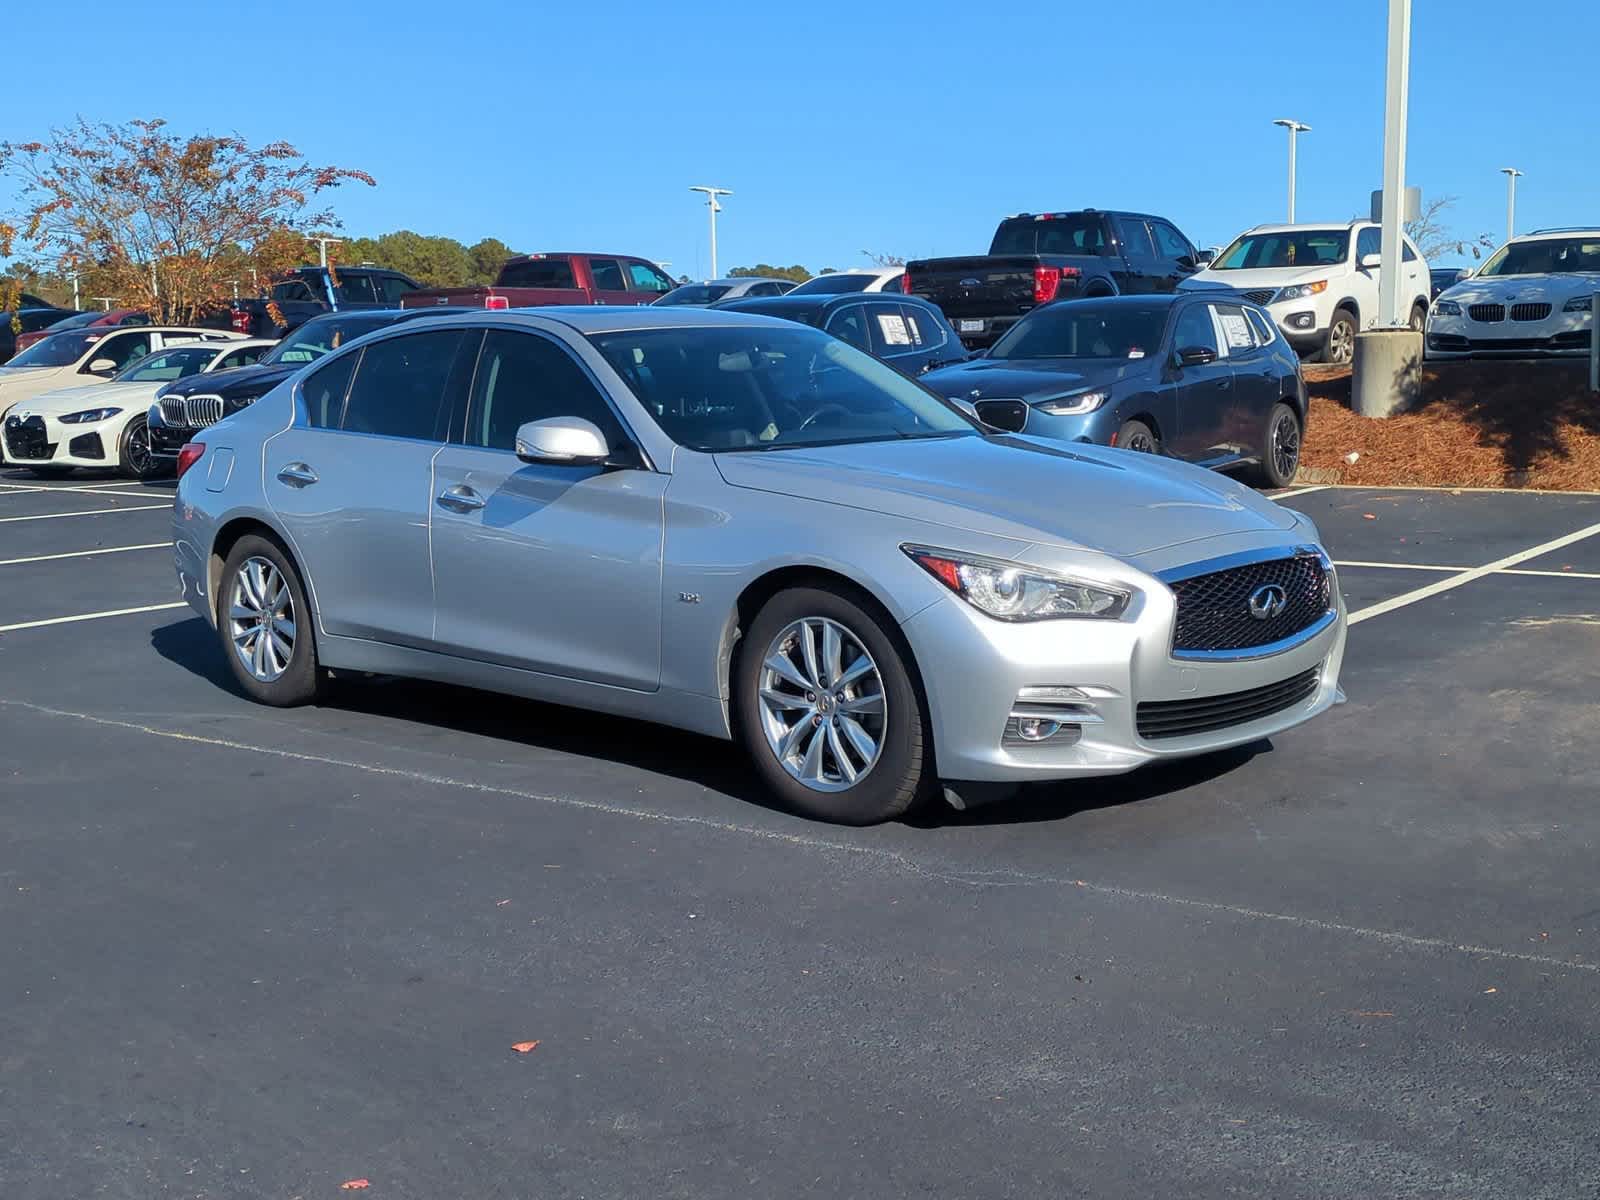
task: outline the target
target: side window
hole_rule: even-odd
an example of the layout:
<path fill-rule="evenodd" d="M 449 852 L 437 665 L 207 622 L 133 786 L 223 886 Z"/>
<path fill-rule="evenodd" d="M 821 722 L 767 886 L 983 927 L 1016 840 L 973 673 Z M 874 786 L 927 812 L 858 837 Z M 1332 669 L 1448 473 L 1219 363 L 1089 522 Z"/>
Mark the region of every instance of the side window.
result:
<path fill-rule="evenodd" d="M 1209 304 L 1195 303 L 1186 308 L 1179 317 L 1174 335 L 1174 350 L 1180 351 L 1197 348 L 1208 349 L 1216 353 L 1220 353 Z"/>
<path fill-rule="evenodd" d="M 510 451 L 514 449 L 516 431 L 523 423 L 553 417 L 579 417 L 596 425 L 614 448 L 628 440 L 622 426 L 591 379 L 567 350 L 544 336 L 493 329 L 486 334 L 473 384 L 465 441 L 467 445 Z"/>
<path fill-rule="evenodd" d="M 1240 306 L 1229 304 L 1218 304 L 1213 306 L 1223 345 L 1228 355 L 1241 355 L 1248 354 L 1257 348 L 1255 332 L 1244 311 Z"/>
<path fill-rule="evenodd" d="M 1255 331 L 1258 345 L 1263 346 L 1270 345 L 1276 338 L 1274 323 L 1270 317 L 1255 309 L 1244 309 L 1245 313 Z"/>
<path fill-rule="evenodd" d="M 300 387 L 307 412 L 307 422 L 312 428 L 331 429 L 339 427 L 346 394 L 359 353 L 355 352 L 339 357 L 310 373 Z"/>
<path fill-rule="evenodd" d="M 672 289 L 674 285 L 665 275 L 649 263 L 635 260 L 628 263 L 628 273 L 632 290 L 663 294 Z"/>
<path fill-rule="evenodd" d="M 340 302 L 373 304 L 377 302 L 372 279 L 368 274 L 344 274 L 335 272 L 339 281 L 335 290 Z"/>
<path fill-rule="evenodd" d="M 908 321 L 904 312 L 898 304 L 884 303 L 874 303 L 864 306 L 869 316 L 869 327 L 872 339 L 872 352 L 880 357 L 890 357 L 909 353 L 921 347 L 920 329 L 913 323 Z"/>
<path fill-rule="evenodd" d="M 878 291 L 894 294 L 900 294 L 902 289 L 901 285 L 903 277 L 903 272 L 884 279 L 878 287 Z"/>
<path fill-rule="evenodd" d="M 531 259 L 520 261 L 512 261 L 504 265 L 497 280 L 497 286 L 512 288 L 572 289 L 577 287 L 570 261 L 565 257 L 552 259 Z"/>
<path fill-rule="evenodd" d="M 616 260 L 590 258 L 589 264 L 595 290 L 606 291 L 620 291 L 627 290 L 621 268 Z"/>
<path fill-rule="evenodd" d="M 901 310 L 914 341 L 924 349 L 935 349 L 941 347 L 948 340 L 943 322 L 933 315 L 912 305 L 902 305 Z"/>
<path fill-rule="evenodd" d="M 746 294 L 752 297 L 763 297 L 774 296 L 782 294 L 781 285 L 769 282 L 753 285 Z"/>
<path fill-rule="evenodd" d="M 402 297 L 412 291 L 417 290 L 416 286 L 400 276 L 394 275 L 385 275 L 378 278 L 377 283 L 382 295 L 382 300 L 388 304 L 398 306 Z"/>
<path fill-rule="evenodd" d="M 1403 254 L 1403 262 L 1414 262 L 1418 260 L 1419 256 L 1409 240 L 1402 238 Z"/>
<path fill-rule="evenodd" d="M 1120 216 L 1117 221 L 1123 252 L 1127 257 L 1142 258 L 1154 258 L 1154 248 L 1145 221 Z"/>
<path fill-rule="evenodd" d="M 864 305 L 854 304 L 838 311 L 829 319 L 824 330 L 861 350 L 871 353 L 871 346 L 866 324 L 866 316 Z"/>
<path fill-rule="evenodd" d="M 1160 257 L 1167 259 L 1174 259 L 1193 256 L 1193 248 L 1183 236 L 1172 226 L 1165 221 L 1153 220 L 1149 224 L 1157 245 Z"/>
<path fill-rule="evenodd" d="M 94 344 L 86 364 L 80 373 L 89 373 L 89 366 L 102 359 L 109 359 L 115 364 L 112 371 L 119 371 L 152 351 L 152 339 L 147 333 L 116 335 L 104 338 Z"/>
<path fill-rule="evenodd" d="M 214 369 L 220 370 L 252 365 L 271 347 L 264 347 L 256 346 L 239 350 L 225 356 L 222 360 Z"/>
<path fill-rule="evenodd" d="M 447 390 L 457 353 L 466 335 L 463 330 L 440 330 L 391 338 L 369 345 L 364 351 L 351 386 L 340 428 L 346 431 L 395 437 L 443 441 L 443 430 L 448 417 Z"/>
<path fill-rule="evenodd" d="M 302 302 L 313 301 L 317 299 L 310 288 L 303 280 L 291 280 L 274 285 L 272 292 L 272 298 L 276 301 L 285 301 Z"/>
<path fill-rule="evenodd" d="M 1359 231 L 1357 241 L 1357 262 L 1369 254 L 1381 254 L 1381 231 L 1375 227 L 1366 227 Z"/>

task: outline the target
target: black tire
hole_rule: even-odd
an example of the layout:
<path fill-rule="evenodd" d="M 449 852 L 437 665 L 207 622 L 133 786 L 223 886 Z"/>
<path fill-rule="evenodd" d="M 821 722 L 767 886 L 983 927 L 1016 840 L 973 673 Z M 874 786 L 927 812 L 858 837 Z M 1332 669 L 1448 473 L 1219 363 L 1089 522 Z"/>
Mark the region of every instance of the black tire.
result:
<path fill-rule="evenodd" d="M 215 598 L 219 640 L 230 671 L 245 694 L 265 705 L 290 707 L 313 702 L 324 684 L 325 673 L 318 664 L 315 644 L 314 621 L 297 568 L 282 547 L 269 538 L 253 534 L 242 537 L 230 551 L 222 569 Z M 242 570 L 254 560 L 262 560 L 275 567 L 288 590 L 293 631 L 290 652 L 281 672 L 268 681 L 252 674 L 235 648 L 235 630 L 243 628 L 233 620 L 235 588 Z"/>
<path fill-rule="evenodd" d="M 1427 314 L 1427 305 L 1419 301 L 1414 306 L 1410 317 L 1409 328 L 1414 332 L 1422 333 L 1425 329 Z"/>
<path fill-rule="evenodd" d="M 1324 338 L 1324 342 L 1319 358 L 1321 362 L 1348 366 L 1353 360 L 1354 342 L 1358 327 L 1355 317 L 1348 309 L 1340 308 L 1334 314 Z"/>
<path fill-rule="evenodd" d="M 745 633 L 734 668 L 733 695 L 736 732 L 764 785 L 789 809 L 809 817 L 849 825 L 868 825 L 900 818 L 932 791 L 934 780 L 931 731 L 923 703 L 908 667 L 909 651 L 888 622 L 845 589 L 822 584 L 783 590 L 768 600 Z M 767 652 L 797 623 L 814 620 L 832 622 L 860 644 L 876 667 L 883 700 L 881 724 L 875 726 L 877 755 L 857 782 L 833 791 L 820 791 L 803 783 L 784 766 L 768 736 L 768 708 L 759 695 Z M 811 723 L 817 730 L 796 745 L 796 754 L 813 740 L 821 742 L 817 761 L 820 769 L 830 757 L 839 776 L 837 752 L 829 743 L 825 720 L 837 726 L 848 717 L 836 711 L 830 719 L 802 714 L 789 728 Z M 833 734 L 841 746 L 847 739 Z M 852 660 L 844 660 L 847 673 Z"/>
<path fill-rule="evenodd" d="M 150 440 L 146 416 L 134 416 L 125 426 L 118 443 L 117 466 L 118 473 L 127 479 L 154 478 L 155 462 L 151 454 Z"/>
<path fill-rule="evenodd" d="M 34 477 L 47 480 L 64 478 L 72 473 L 75 469 L 74 467 L 57 465 L 47 466 L 34 466 L 27 468 Z"/>
<path fill-rule="evenodd" d="M 1260 444 L 1260 458 L 1253 473 L 1258 486 L 1273 488 L 1289 487 L 1293 482 L 1298 468 L 1303 427 L 1294 409 L 1288 404 L 1280 401 L 1271 408 L 1263 427 Z"/>
<path fill-rule="evenodd" d="M 1160 443 L 1153 430 L 1145 422 L 1135 419 L 1131 419 L 1123 423 L 1118 433 L 1116 446 L 1136 452 L 1149 453 L 1160 453 Z"/>

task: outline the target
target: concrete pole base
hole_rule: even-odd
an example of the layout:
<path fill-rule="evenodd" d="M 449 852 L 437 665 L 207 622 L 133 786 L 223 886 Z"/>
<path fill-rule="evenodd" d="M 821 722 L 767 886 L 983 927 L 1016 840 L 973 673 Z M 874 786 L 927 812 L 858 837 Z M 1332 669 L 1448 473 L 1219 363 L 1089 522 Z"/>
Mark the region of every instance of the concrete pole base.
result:
<path fill-rule="evenodd" d="M 1407 329 L 1370 331 L 1356 335 L 1354 347 L 1352 387 L 1352 409 L 1359 415 L 1378 418 L 1391 416 L 1417 406 L 1421 396 L 1421 370 L 1423 359 L 1423 334 Z"/>

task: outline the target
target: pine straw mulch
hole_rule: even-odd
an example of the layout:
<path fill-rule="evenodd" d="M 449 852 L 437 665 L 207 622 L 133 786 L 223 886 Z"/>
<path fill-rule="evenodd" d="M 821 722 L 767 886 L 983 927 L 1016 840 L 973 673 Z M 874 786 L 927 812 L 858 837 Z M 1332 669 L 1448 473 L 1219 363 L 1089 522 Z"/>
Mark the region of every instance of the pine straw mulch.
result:
<path fill-rule="evenodd" d="M 1588 361 L 1461 361 L 1423 364 L 1419 396 L 1406 413 L 1385 419 L 1364 418 L 1350 411 L 1350 368 L 1307 365 L 1304 372 L 1311 401 L 1301 465 L 1310 481 L 1372 486 L 1406 485 L 1600 491 L 1600 396 L 1588 390 Z"/>

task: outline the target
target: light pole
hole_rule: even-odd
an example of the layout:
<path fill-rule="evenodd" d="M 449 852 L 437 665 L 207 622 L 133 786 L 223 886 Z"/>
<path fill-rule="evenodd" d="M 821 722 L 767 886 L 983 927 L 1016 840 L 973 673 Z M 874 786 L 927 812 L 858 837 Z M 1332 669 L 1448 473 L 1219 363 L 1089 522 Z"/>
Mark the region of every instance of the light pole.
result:
<path fill-rule="evenodd" d="M 1312 126 L 1293 119 L 1276 119 L 1273 124 L 1288 129 L 1288 212 L 1287 219 L 1289 223 L 1295 222 L 1296 204 L 1297 146 L 1297 137 L 1299 133 L 1311 131 Z"/>
<path fill-rule="evenodd" d="M 1507 177 L 1507 205 L 1506 238 L 1509 242 L 1514 236 L 1515 205 L 1516 197 L 1516 179 L 1525 173 L 1513 167 L 1505 167 L 1500 169 Z"/>
<path fill-rule="evenodd" d="M 690 186 L 690 190 L 706 194 L 710 217 L 710 278 L 719 278 L 717 267 L 716 217 L 722 207 L 718 201 L 718 196 L 734 194 L 728 189 L 703 185 Z"/>
<path fill-rule="evenodd" d="M 343 240 L 324 236 L 325 237 L 307 237 L 306 241 L 316 242 L 319 246 L 320 267 L 327 268 L 327 250 L 329 245 L 341 245 Z"/>

